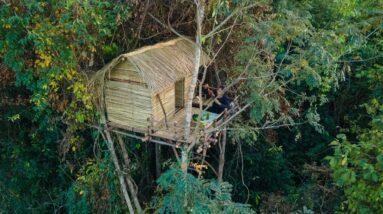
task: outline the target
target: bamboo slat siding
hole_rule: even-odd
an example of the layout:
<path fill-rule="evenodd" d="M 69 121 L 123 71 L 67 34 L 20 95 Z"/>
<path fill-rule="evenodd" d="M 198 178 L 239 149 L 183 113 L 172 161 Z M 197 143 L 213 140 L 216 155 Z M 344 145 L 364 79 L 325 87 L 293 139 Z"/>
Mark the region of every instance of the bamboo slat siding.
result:
<path fill-rule="evenodd" d="M 164 107 L 166 114 L 168 118 L 173 116 L 175 111 L 175 98 L 174 100 L 175 94 L 175 90 L 174 85 L 171 86 L 163 90 L 159 95 L 160 98 Z M 156 125 L 164 119 L 164 115 L 159 100 L 155 97 L 157 96 L 153 96 L 152 99 L 153 106 L 152 111 L 153 118 L 155 125 Z"/>
<path fill-rule="evenodd" d="M 95 75 L 92 79 L 95 88 L 97 107 L 101 113 L 106 112 L 106 117 L 101 120 L 108 121 L 122 127 L 126 127 L 132 130 L 148 130 L 148 126 L 154 124 L 154 128 L 163 127 L 164 123 L 164 110 L 168 121 L 179 123 L 177 126 L 183 125 L 181 116 L 184 114 L 182 109 L 176 115 L 176 99 L 177 101 L 177 107 L 185 105 L 192 77 L 195 44 L 191 41 L 183 38 L 179 38 L 151 46 L 144 47 L 132 52 L 121 55 L 114 59 L 99 71 Z M 207 54 L 202 54 L 201 62 L 206 64 L 208 60 Z M 181 80 L 183 83 L 177 85 L 178 86 L 176 90 L 176 82 Z M 161 101 L 158 100 L 158 95 Z"/>
<path fill-rule="evenodd" d="M 109 122 L 110 121 L 118 124 L 145 129 L 147 128 L 148 124 L 147 118 L 150 118 L 152 113 L 151 108 L 151 98 L 149 89 L 148 89 L 143 86 L 128 84 L 122 82 L 114 81 L 106 81 L 105 90 L 105 97 L 106 109 Z"/>
<path fill-rule="evenodd" d="M 122 80 L 126 80 L 136 82 L 145 83 L 145 82 L 141 75 L 132 64 L 128 61 L 124 61 L 114 67 L 110 73 L 110 78 L 113 78 Z"/>

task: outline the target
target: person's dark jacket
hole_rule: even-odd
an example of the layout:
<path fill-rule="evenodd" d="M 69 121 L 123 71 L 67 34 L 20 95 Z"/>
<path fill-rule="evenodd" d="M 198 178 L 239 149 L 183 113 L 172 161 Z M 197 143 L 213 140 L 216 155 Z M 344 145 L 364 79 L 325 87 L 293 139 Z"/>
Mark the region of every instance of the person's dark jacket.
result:
<path fill-rule="evenodd" d="M 219 114 L 223 112 L 226 109 L 230 109 L 230 104 L 232 100 L 228 97 L 228 96 L 224 95 L 221 97 L 216 99 L 218 100 L 220 104 L 217 104 L 215 101 L 212 106 L 212 107 L 209 108 L 208 111 Z"/>

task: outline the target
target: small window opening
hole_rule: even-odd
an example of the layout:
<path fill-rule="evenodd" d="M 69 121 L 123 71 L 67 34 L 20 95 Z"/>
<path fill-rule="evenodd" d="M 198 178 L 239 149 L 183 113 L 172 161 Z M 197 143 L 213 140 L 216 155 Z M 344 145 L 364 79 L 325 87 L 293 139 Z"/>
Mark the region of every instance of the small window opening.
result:
<path fill-rule="evenodd" d="M 185 79 L 181 79 L 175 83 L 175 106 L 176 112 L 184 107 L 185 98 L 184 100 L 185 84 Z"/>

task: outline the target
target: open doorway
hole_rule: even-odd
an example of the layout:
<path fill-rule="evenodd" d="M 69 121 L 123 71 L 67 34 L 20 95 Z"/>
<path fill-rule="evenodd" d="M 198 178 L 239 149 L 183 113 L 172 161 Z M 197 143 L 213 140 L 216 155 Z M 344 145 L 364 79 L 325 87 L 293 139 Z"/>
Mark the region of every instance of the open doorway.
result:
<path fill-rule="evenodd" d="M 184 96 L 185 84 L 185 80 L 184 78 L 176 82 L 175 85 L 175 108 L 176 112 L 184 107 L 184 103 L 185 101 Z"/>

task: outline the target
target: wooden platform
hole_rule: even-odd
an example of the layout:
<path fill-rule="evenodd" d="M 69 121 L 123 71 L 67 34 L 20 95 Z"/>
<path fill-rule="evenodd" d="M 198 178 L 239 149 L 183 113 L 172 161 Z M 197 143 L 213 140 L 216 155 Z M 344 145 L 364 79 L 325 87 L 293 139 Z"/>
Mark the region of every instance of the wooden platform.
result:
<path fill-rule="evenodd" d="M 213 103 L 214 98 L 207 98 L 209 99 L 202 98 L 202 105 L 204 109 L 208 107 L 208 105 Z M 198 97 L 195 97 L 192 102 L 193 107 L 199 107 L 200 103 L 200 101 Z"/>
<path fill-rule="evenodd" d="M 154 128 L 154 135 L 168 139 L 171 139 L 176 141 L 182 139 L 184 135 L 184 131 L 185 109 L 181 109 L 181 110 L 177 112 L 174 116 L 168 119 L 167 125 L 166 126 L 165 122 L 159 126 L 155 127 Z M 206 121 L 200 122 L 200 126 L 199 130 L 202 135 L 205 130 L 205 129 L 209 128 L 214 125 L 214 124 L 219 117 L 220 115 L 214 113 L 208 112 L 210 116 L 210 120 Z M 191 135 L 193 134 L 195 130 L 197 125 L 196 121 L 192 120 L 191 125 Z M 201 112 L 199 108 L 194 108 L 193 106 L 192 111 L 192 115 L 197 114 Z"/>
<path fill-rule="evenodd" d="M 110 123 L 110 126 L 121 129 L 136 133 L 144 139 L 144 136 L 150 135 L 150 137 L 158 138 L 165 141 L 172 142 L 186 142 L 183 138 L 184 132 L 185 109 L 181 109 L 172 116 L 167 119 L 167 123 L 165 123 L 165 119 L 153 127 L 148 127 L 148 130 L 137 129 L 113 123 Z M 199 123 L 199 135 L 202 137 L 210 137 L 205 135 L 204 131 L 209 128 L 213 127 L 221 122 L 223 113 L 221 114 L 216 114 L 211 112 L 207 112 L 209 115 L 209 119 L 205 121 Z M 191 130 L 190 134 L 193 135 L 195 131 L 197 126 L 197 122 L 192 119 L 191 126 Z M 198 114 L 201 112 L 199 108 L 192 107 L 192 114 Z"/>

